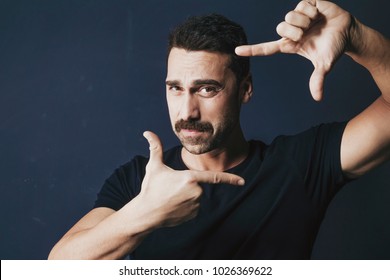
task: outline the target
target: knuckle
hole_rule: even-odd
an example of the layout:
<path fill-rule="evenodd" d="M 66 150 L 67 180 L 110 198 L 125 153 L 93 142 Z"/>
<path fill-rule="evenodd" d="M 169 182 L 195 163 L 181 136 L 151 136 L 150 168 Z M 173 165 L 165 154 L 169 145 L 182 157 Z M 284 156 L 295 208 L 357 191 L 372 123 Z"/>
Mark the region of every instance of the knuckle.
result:
<path fill-rule="evenodd" d="M 293 20 L 295 16 L 295 15 L 294 11 L 291 11 L 287 13 L 285 17 L 285 21 L 289 23 L 291 23 Z"/>
<path fill-rule="evenodd" d="M 213 174 L 213 183 L 216 184 L 217 184 L 221 183 L 221 179 L 217 173 Z"/>
<path fill-rule="evenodd" d="M 291 11 L 286 15 L 285 20 L 287 23 L 297 27 L 306 28 L 308 28 L 311 22 L 310 17 L 310 16 L 295 11 Z"/>
<path fill-rule="evenodd" d="M 304 34 L 302 29 L 297 29 L 295 33 L 294 31 L 294 35 L 292 39 L 292 40 L 296 41 L 296 42 L 301 40 L 303 36 L 303 34 Z"/>
<path fill-rule="evenodd" d="M 295 10 L 310 17 L 311 18 L 315 18 L 317 15 L 318 11 L 317 7 L 314 6 L 310 4 L 306 1 L 301 1 L 297 6 Z"/>
<path fill-rule="evenodd" d="M 300 1 L 296 7 L 296 10 L 302 12 L 306 10 L 308 8 L 309 4 L 307 1 Z"/>
<path fill-rule="evenodd" d="M 277 32 L 280 36 L 291 40 L 297 42 L 295 41 L 299 41 L 302 37 L 303 35 L 303 31 L 301 28 L 297 27 L 291 25 L 286 22 L 281 22 L 277 27 Z"/>
<path fill-rule="evenodd" d="M 304 17 L 303 20 L 303 26 L 304 28 L 308 28 L 310 26 L 311 22 L 310 18 L 308 17 Z"/>
<path fill-rule="evenodd" d="M 279 33 L 277 34 L 283 37 L 283 33 L 285 28 L 284 25 L 285 27 L 285 22 L 282 22 L 278 24 L 276 28 L 276 32 Z"/>
<path fill-rule="evenodd" d="M 194 178 L 192 174 L 192 173 L 187 170 L 186 170 L 182 172 L 182 178 L 184 183 L 187 184 L 192 183 L 194 182 Z"/>

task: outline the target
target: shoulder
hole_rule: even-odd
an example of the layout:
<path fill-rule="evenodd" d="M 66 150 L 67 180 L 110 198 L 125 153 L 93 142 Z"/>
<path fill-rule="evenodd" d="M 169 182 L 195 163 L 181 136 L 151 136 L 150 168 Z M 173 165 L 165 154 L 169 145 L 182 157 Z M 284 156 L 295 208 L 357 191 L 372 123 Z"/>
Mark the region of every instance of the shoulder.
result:
<path fill-rule="evenodd" d="M 333 123 L 320 124 L 293 135 L 281 135 L 277 137 L 268 145 L 264 151 L 264 161 L 271 162 L 288 166 L 297 170 L 303 177 L 307 177 L 307 175 L 316 173 L 320 171 L 326 172 L 333 169 L 335 173 L 339 174 L 341 169 L 340 151 L 342 136 L 347 122 L 335 122 Z"/>
<path fill-rule="evenodd" d="M 326 144 L 324 143 L 340 146 L 343 133 L 346 126 L 347 122 L 334 122 L 330 123 L 324 123 L 317 125 L 305 130 L 292 135 L 281 135 L 276 137 L 267 148 L 268 152 L 273 152 L 281 150 L 288 153 L 294 153 L 302 149 L 308 149 L 317 147 Z"/>
<path fill-rule="evenodd" d="M 286 174 L 291 177 L 293 173 L 300 178 L 307 194 L 314 201 L 319 203 L 325 207 L 337 191 L 347 182 L 344 177 L 341 167 L 340 152 L 342 138 L 347 122 L 335 122 L 315 126 L 293 135 L 282 135 L 275 138 L 266 148 L 264 155 L 264 161 L 274 168 L 276 174 Z"/>

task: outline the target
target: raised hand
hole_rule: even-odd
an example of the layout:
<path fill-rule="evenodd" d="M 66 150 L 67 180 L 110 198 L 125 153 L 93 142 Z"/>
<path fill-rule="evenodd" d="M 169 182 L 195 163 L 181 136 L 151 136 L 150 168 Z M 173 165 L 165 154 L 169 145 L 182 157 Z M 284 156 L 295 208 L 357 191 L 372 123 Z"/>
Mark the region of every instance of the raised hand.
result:
<path fill-rule="evenodd" d="M 139 195 L 142 200 L 143 207 L 147 207 L 159 227 L 166 226 L 174 226 L 184 222 L 193 218 L 197 215 L 202 189 L 198 183 L 207 183 L 214 184 L 225 183 L 235 185 L 244 185 L 244 180 L 240 177 L 236 175 L 224 172 L 202 171 L 195 171 L 191 170 L 179 171 L 171 169 L 163 163 L 163 150 L 161 142 L 157 135 L 148 131 L 144 133 L 144 137 L 148 140 L 150 148 L 150 158 L 146 168 L 146 173 L 142 185 L 140 195 Z"/>
<path fill-rule="evenodd" d="M 243 56 L 265 56 L 280 53 L 292 53 L 298 54 L 310 60 L 314 66 L 314 70 L 311 76 L 309 84 L 310 90 L 313 97 L 316 101 L 320 101 L 323 96 L 323 86 L 325 77 L 339 57 L 345 52 L 348 46 L 351 26 L 353 22 L 350 14 L 331 2 L 316 0 L 300 2 L 293 11 L 288 12 L 285 17 L 285 21 L 280 23 L 277 27 L 277 32 L 282 38 L 276 41 L 237 47 L 236 54 Z"/>

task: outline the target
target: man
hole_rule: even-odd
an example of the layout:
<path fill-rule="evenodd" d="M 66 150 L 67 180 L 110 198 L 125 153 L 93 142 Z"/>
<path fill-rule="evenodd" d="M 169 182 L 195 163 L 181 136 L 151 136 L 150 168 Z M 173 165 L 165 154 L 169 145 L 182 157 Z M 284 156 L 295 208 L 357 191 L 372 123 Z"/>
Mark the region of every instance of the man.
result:
<path fill-rule="evenodd" d="M 132 258 L 149 259 L 302 259 L 310 257 L 313 244 L 328 203 L 343 184 L 364 174 L 390 157 L 390 42 L 377 32 L 365 26 L 332 2 L 302 0 L 277 28 L 281 40 L 249 46 L 236 46 L 248 44 L 240 26 L 218 15 L 191 18 L 171 33 L 167 65 L 166 92 L 171 124 L 182 145 L 165 152 L 157 135 L 151 132 L 143 133 L 150 146 L 150 158 L 137 157 L 117 170 L 106 182 L 98 196 L 95 208 L 71 228 L 52 250 L 49 258 L 106 259 L 122 258 L 130 254 Z M 310 89 L 314 100 L 322 100 L 324 78 L 336 61 L 344 52 L 370 71 L 382 94 L 373 104 L 349 122 L 321 125 L 294 136 L 278 137 L 268 146 L 259 141 L 246 141 L 241 130 L 239 119 L 241 104 L 251 101 L 252 83 L 247 56 L 270 55 L 278 52 L 299 54 L 310 60 L 315 68 L 310 80 Z"/>

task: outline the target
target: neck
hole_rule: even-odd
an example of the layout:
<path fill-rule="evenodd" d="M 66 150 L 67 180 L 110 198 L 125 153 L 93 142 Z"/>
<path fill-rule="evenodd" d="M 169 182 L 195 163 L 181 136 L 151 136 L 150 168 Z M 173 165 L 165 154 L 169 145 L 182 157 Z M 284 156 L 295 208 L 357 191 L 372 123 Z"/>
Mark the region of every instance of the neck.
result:
<path fill-rule="evenodd" d="M 248 155 L 249 151 L 249 143 L 245 139 L 243 135 L 242 131 L 239 126 L 236 133 L 232 133 L 230 137 L 219 146 L 218 148 L 206 153 L 198 155 L 190 153 L 183 147 L 181 152 L 182 158 L 185 164 L 189 169 L 194 170 L 204 171 L 208 170 L 213 171 L 223 171 L 227 170 L 236 166 L 245 160 Z"/>

